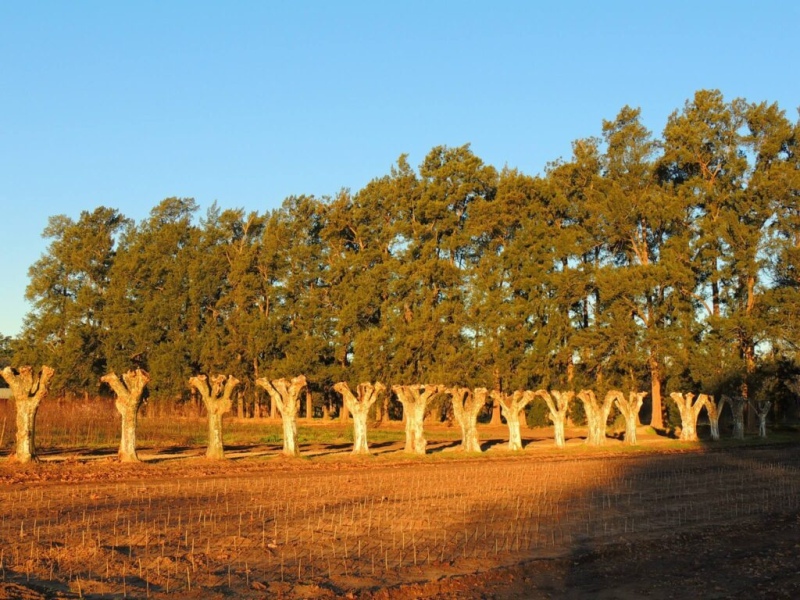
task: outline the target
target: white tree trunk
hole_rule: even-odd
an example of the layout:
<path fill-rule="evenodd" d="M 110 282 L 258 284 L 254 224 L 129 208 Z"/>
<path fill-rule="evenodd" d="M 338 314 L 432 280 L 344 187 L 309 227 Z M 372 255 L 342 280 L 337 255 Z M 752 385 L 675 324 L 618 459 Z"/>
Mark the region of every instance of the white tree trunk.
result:
<path fill-rule="evenodd" d="M 406 438 L 405 452 L 410 453 L 424 455 L 426 450 L 427 442 L 424 436 L 424 420 L 427 404 L 433 396 L 444 391 L 441 385 L 393 385 L 392 390 L 403 406 L 403 412 L 405 424 Z"/>
<path fill-rule="evenodd" d="M 636 392 L 630 391 L 627 401 L 621 391 L 615 396 L 615 400 L 626 421 L 625 443 L 629 445 L 637 445 L 637 431 L 638 415 L 647 392 Z"/>
<path fill-rule="evenodd" d="M 736 396 L 732 398 L 726 397 L 727 402 L 731 405 L 734 425 L 733 430 L 733 437 L 736 439 L 744 439 L 744 408 L 747 402 L 746 398 L 740 396 Z"/>
<path fill-rule="evenodd" d="M 258 378 L 255 382 L 267 391 L 281 415 L 283 427 L 283 454 L 292 457 L 299 456 L 299 450 L 297 444 L 297 431 L 296 422 L 300 404 L 300 392 L 307 386 L 306 376 L 300 375 L 290 381 L 283 378 L 271 381 L 266 378 Z"/>
<path fill-rule="evenodd" d="M 549 417 L 553 424 L 554 430 L 554 439 L 556 447 L 562 448 L 565 447 L 565 424 L 570 402 L 574 397 L 574 392 L 570 391 L 563 392 L 553 390 L 551 393 L 543 389 L 535 391 L 534 395 L 542 397 L 547 405 L 549 410 Z M 555 396 L 555 402 L 552 400 Z"/>
<path fill-rule="evenodd" d="M 488 392 L 486 388 L 478 388 L 472 391 L 467 388 L 449 388 L 445 391 L 451 395 L 452 400 L 453 414 L 461 429 L 462 437 L 461 449 L 465 452 L 481 453 L 480 442 L 477 427 L 477 419 L 480 412 L 487 403 Z"/>
<path fill-rule="evenodd" d="M 719 418 L 724 406 L 728 399 L 727 396 L 722 396 L 718 404 L 715 401 L 713 396 L 706 395 L 706 409 L 709 419 L 711 438 L 715 441 L 719 441 L 720 437 L 719 428 Z"/>
<path fill-rule="evenodd" d="M 36 416 L 40 402 L 48 393 L 50 382 L 55 372 L 50 366 L 43 366 L 39 374 L 34 374 L 32 366 L 23 366 L 16 372 L 10 367 L 6 367 L 0 372 L 0 376 L 8 383 L 16 409 L 16 424 L 17 428 L 14 460 L 21 463 L 33 462 L 37 461 L 35 445 L 35 424 Z"/>
<path fill-rule="evenodd" d="M 609 391 L 606 395 L 602 403 L 598 403 L 596 396 L 593 390 L 583 390 L 577 395 L 583 403 L 587 419 L 588 427 L 587 444 L 597 446 L 605 444 L 606 428 L 609 414 L 614 400 L 620 392 L 616 391 Z"/>
<path fill-rule="evenodd" d="M 189 379 L 189 384 L 198 391 L 206 408 L 208 417 L 208 444 L 206 457 L 210 459 L 225 459 L 222 432 L 222 417 L 232 409 L 232 394 L 239 381 L 236 377 L 219 374 L 211 378 L 211 386 L 206 375 L 199 375 Z"/>
<path fill-rule="evenodd" d="M 136 450 L 136 438 L 137 416 L 141 404 L 143 391 L 150 379 L 149 374 L 141 369 L 126 371 L 121 381 L 114 372 L 101 377 L 101 381 L 108 384 L 117 396 L 115 404 L 122 420 L 120 445 L 118 455 L 121 462 L 140 462 Z"/>
<path fill-rule="evenodd" d="M 763 438 L 767 438 L 766 425 L 766 421 L 771 405 L 771 401 L 758 401 L 756 402 L 750 402 L 751 406 L 755 412 L 758 418 L 759 428 L 759 437 Z"/>
<path fill-rule="evenodd" d="M 509 440 L 508 449 L 512 451 L 522 450 L 520 426 L 520 416 L 526 405 L 534 399 L 534 393 L 529 391 L 521 391 L 517 390 L 511 394 L 505 394 L 494 390 L 491 394 L 492 398 L 499 406 L 503 416 L 506 420 L 509 432 Z"/>
<path fill-rule="evenodd" d="M 120 445 L 118 451 L 118 456 L 121 462 L 140 462 L 136 450 L 136 439 L 137 419 L 139 402 L 127 403 L 122 402 L 118 399 L 115 404 L 116 407 L 121 416 L 121 434 Z"/>
<path fill-rule="evenodd" d="M 681 417 L 681 434 L 680 439 L 686 441 L 697 441 L 696 425 L 700 410 L 707 404 L 707 396 L 701 393 L 693 403 L 695 396 L 691 393 L 685 393 L 673 392 L 669 394 L 678 407 Z"/>
<path fill-rule="evenodd" d="M 354 441 L 353 454 L 369 454 L 367 434 L 367 424 L 369 411 L 380 395 L 387 388 L 381 383 L 377 381 L 374 385 L 367 382 L 359 384 L 357 388 L 358 398 L 353 394 L 346 382 L 339 382 L 332 387 L 343 396 L 343 407 L 353 415 Z"/>

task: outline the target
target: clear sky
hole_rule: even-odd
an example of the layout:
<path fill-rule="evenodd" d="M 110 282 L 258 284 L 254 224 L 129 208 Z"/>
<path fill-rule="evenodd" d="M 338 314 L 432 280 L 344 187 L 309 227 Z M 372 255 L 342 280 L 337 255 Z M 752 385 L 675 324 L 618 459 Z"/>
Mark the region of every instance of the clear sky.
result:
<path fill-rule="evenodd" d="M 600 133 L 602 119 L 613 119 L 624 104 L 641 107 L 645 123 L 659 135 L 668 115 L 701 88 L 720 89 L 727 99 L 777 102 L 794 121 L 800 101 L 799 2 L 787 1 L 504 1 L 436 0 L 395 2 L 331 0 L 305 1 L 89 1 L 2 0 L 0 10 L 0 334 L 16 336 L 30 307 L 24 300 L 29 268 L 48 248 L 41 235 L 50 215 L 65 214 L 73 218 L 103 204 L 139 221 L 164 197 L 195 197 L 203 213 L 210 203 L 265 212 L 292 194 L 332 195 L 345 186 L 356 192 L 371 179 L 387 174 L 399 155 L 406 152 L 416 166 L 433 146 L 472 144 L 472 150 L 488 164 L 514 167 L 535 175 L 551 160 L 569 156 L 571 141 Z"/>

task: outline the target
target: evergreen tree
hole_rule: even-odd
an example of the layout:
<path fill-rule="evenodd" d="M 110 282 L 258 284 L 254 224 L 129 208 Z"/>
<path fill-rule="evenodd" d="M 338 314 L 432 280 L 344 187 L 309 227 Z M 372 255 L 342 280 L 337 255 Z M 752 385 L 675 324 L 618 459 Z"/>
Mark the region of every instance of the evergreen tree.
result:
<path fill-rule="evenodd" d="M 33 310 L 27 315 L 20 338 L 16 360 L 28 364 L 47 363 L 55 370 L 52 392 L 78 392 L 95 388 L 97 380 L 107 370 L 104 349 L 109 332 L 106 310 L 106 297 L 110 282 L 110 274 L 116 255 L 117 237 L 128 222 L 119 212 L 110 208 L 100 207 L 91 212 L 83 210 L 77 222 L 64 215 L 51 216 L 42 236 L 52 240 L 47 251 L 29 270 L 30 278 L 25 297 L 33 303 Z"/>
<path fill-rule="evenodd" d="M 177 400 L 187 392 L 185 383 L 197 368 L 196 352 L 197 332 L 196 313 L 200 307 L 192 305 L 191 257 L 198 247 L 198 230 L 192 221 L 198 205 L 191 199 L 167 198 L 151 210 L 149 218 L 139 225 L 128 227 L 122 237 L 117 258 L 111 270 L 111 283 L 108 294 L 108 321 L 109 333 L 105 347 L 109 370 L 126 372 L 134 367 L 149 372 L 152 395 L 160 401 Z"/>

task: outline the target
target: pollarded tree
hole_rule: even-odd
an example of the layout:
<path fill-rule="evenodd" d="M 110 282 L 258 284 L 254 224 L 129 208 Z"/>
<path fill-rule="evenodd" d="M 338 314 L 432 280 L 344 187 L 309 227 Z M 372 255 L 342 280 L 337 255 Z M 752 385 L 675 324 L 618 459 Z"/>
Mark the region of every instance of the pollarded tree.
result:
<path fill-rule="evenodd" d="M 583 403 L 587 419 L 588 431 L 586 442 L 587 444 L 597 446 L 605 443 L 606 432 L 606 428 L 610 412 L 615 399 L 622 393 L 618 391 L 608 391 L 602 403 L 598 402 L 597 398 L 593 390 L 583 390 L 577 394 Z"/>
<path fill-rule="evenodd" d="M 338 382 L 333 387 L 342 396 L 344 405 L 352 415 L 354 430 L 354 441 L 353 454 L 369 454 L 367 435 L 367 420 L 369 411 L 379 395 L 387 389 L 381 382 L 374 383 L 364 382 L 358 385 L 357 390 L 358 397 L 354 396 L 346 382 Z"/>
<path fill-rule="evenodd" d="M 47 395 L 50 382 L 55 372 L 50 366 L 44 366 L 37 375 L 30 366 L 24 366 L 17 370 L 7 367 L 0 371 L 0 375 L 9 385 L 16 410 L 16 442 L 14 459 L 22 464 L 37 460 L 35 448 L 35 422 L 37 410 L 42 399 Z"/>
<path fill-rule="evenodd" d="M 210 385 L 208 375 L 202 374 L 189 379 L 189 384 L 198 391 L 206 408 L 208 416 L 208 444 L 206 457 L 212 459 L 225 459 L 224 453 L 222 431 L 222 417 L 232 409 L 232 395 L 235 388 L 239 384 L 239 380 L 230 375 L 219 374 L 211 377 Z"/>
<path fill-rule="evenodd" d="M 457 388 L 453 387 L 445 390 L 451 397 L 454 416 L 461 429 L 462 435 L 461 449 L 465 452 L 481 452 L 480 443 L 477 428 L 477 419 L 480 412 L 486 405 L 488 392 L 486 388 L 477 388 L 473 391 L 468 388 Z"/>
<path fill-rule="evenodd" d="M 563 448 L 565 445 L 565 424 L 568 413 L 570 403 L 574 397 L 575 393 L 571 391 L 559 391 L 553 390 L 549 391 L 542 389 L 535 391 L 535 396 L 541 397 L 545 402 L 549 410 L 549 415 L 554 427 L 554 439 L 556 447 Z M 555 396 L 555 402 L 552 400 Z"/>
<path fill-rule="evenodd" d="M 267 391 L 271 398 L 275 403 L 281 415 L 284 435 L 283 444 L 283 454 L 287 456 L 299 456 L 299 449 L 296 442 L 297 434 L 296 420 L 300 405 L 300 393 L 308 385 L 304 374 L 288 380 L 284 378 L 272 380 L 265 378 L 260 378 L 255 382 Z"/>
<path fill-rule="evenodd" d="M 638 392 L 630 391 L 627 401 L 622 393 L 615 397 L 616 404 L 626 420 L 625 442 L 629 445 L 636 445 L 637 441 L 636 435 L 639 412 L 643 403 L 644 398 L 648 392 Z"/>
<path fill-rule="evenodd" d="M 730 405 L 732 411 L 734 424 L 733 431 L 733 437 L 736 439 L 744 439 L 744 409 L 747 404 L 747 399 L 741 396 L 734 396 L 732 397 L 724 395 L 722 397 L 722 401 Z"/>
<path fill-rule="evenodd" d="M 440 385 L 393 385 L 392 390 L 403 407 L 406 437 L 405 452 L 424 455 L 426 450 L 427 442 L 424 436 L 424 420 L 429 401 L 436 395 L 445 391 L 444 387 Z"/>
<path fill-rule="evenodd" d="M 506 394 L 495 390 L 491 392 L 491 396 L 499 405 L 502 412 L 502 416 L 506 419 L 506 423 L 509 431 L 509 440 L 508 449 L 514 451 L 522 449 L 520 426 L 521 417 L 525 408 L 534 398 L 534 392 L 517 390 L 511 394 Z"/>
<path fill-rule="evenodd" d="M 136 434 L 138 411 L 141 405 L 144 388 L 150 380 L 149 374 L 141 369 L 125 371 L 122 380 L 113 372 L 101 377 L 102 382 L 108 384 L 116 395 L 115 405 L 121 416 L 121 436 L 118 456 L 122 462 L 140 462 L 136 450 Z"/>
<path fill-rule="evenodd" d="M 708 398 L 705 394 L 700 394 L 695 398 L 694 394 L 688 393 L 672 392 L 670 395 L 674 402 L 678 406 L 681 418 L 681 434 L 680 439 L 686 441 L 697 441 L 696 425 L 699 414 L 703 407 L 706 406 Z"/>
<path fill-rule="evenodd" d="M 759 430 L 759 437 L 765 438 L 767 437 L 766 428 L 766 418 L 768 415 L 771 405 L 771 401 L 750 401 L 750 405 L 755 412 L 758 418 Z"/>

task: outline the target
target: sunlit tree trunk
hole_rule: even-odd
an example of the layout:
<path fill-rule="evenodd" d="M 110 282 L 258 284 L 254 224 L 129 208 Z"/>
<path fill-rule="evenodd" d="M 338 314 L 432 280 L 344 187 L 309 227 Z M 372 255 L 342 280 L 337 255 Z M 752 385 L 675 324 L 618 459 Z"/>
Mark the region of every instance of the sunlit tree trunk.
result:
<path fill-rule="evenodd" d="M 492 398 L 500 407 L 503 416 L 506 420 L 509 432 L 509 440 L 508 449 L 512 451 L 522 450 L 522 445 L 520 427 L 520 419 L 526 405 L 534 399 L 534 393 L 529 391 L 521 391 L 517 390 L 511 394 L 505 394 L 494 390 L 491 394 Z"/>
<path fill-rule="evenodd" d="M 198 391 L 206 408 L 208 419 L 208 444 L 206 457 L 210 459 L 225 459 L 224 452 L 222 430 L 222 421 L 223 415 L 228 413 L 232 407 L 232 393 L 240 381 L 234 377 L 219 374 L 212 377 L 209 386 L 209 378 L 204 374 L 189 378 L 189 384 Z"/>
<path fill-rule="evenodd" d="M 707 395 L 701 394 L 695 399 L 694 393 L 688 393 L 672 392 L 670 396 L 678 407 L 681 418 L 681 434 L 680 439 L 686 441 L 695 441 L 698 439 L 696 429 L 696 425 L 700 410 L 706 405 Z"/>
<path fill-rule="evenodd" d="M 41 400 L 46 397 L 55 370 L 45 365 L 38 374 L 34 374 L 32 366 L 23 366 L 17 372 L 9 366 L 0 371 L 0 375 L 8 383 L 16 410 L 16 442 L 13 460 L 22 463 L 34 462 L 38 460 L 36 455 L 35 442 L 35 426 L 36 414 Z"/>
<path fill-rule="evenodd" d="M 296 422 L 300 404 L 300 392 L 306 387 L 307 383 L 305 376 L 301 375 L 288 380 L 283 378 L 270 381 L 266 378 L 259 378 L 255 382 L 267 391 L 281 415 L 283 430 L 283 454 L 292 457 L 299 456 L 299 449 L 297 445 L 297 427 Z"/>
<path fill-rule="evenodd" d="M 342 396 L 344 406 L 349 410 L 353 417 L 354 437 L 353 454 L 369 454 L 367 434 L 367 424 L 369 411 L 380 395 L 386 388 L 380 381 L 374 384 L 367 382 L 359 384 L 357 388 L 358 398 L 353 394 L 346 382 L 339 382 L 332 387 Z"/>
<path fill-rule="evenodd" d="M 636 392 L 630 391 L 627 401 L 621 391 L 615 398 L 616 403 L 624 417 L 626 422 L 625 441 L 628 445 L 637 445 L 637 431 L 638 415 L 647 392 Z"/>
<path fill-rule="evenodd" d="M 426 450 L 427 442 L 424 436 L 424 419 L 428 402 L 435 395 L 444 391 L 443 386 L 435 385 L 395 385 L 391 388 L 403 406 L 406 437 L 405 452 L 424 455 Z"/>
<path fill-rule="evenodd" d="M 553 390 L 549 392 L 543 389 L 535 391 L 535 395 L 543 398 L 549 410 L 549 416 L 554 428 L 554 441 L 556 446 L 560 448 L 565 447 L 565 426 L 569 405 L 575 394 L 571 391 L 559 391 Z"/>
<path fill-rule="evenodd" d="M 763 438 L 767 438 L 766 425 L 766 421 L 771 405 L 771 401 L 751 401 L 750 404 L 758 418 L 758 423 L 759 437 Z"/>
<path fill-rule="evenodd" d="M 710 433 L 713 441 L 717 441 L 720 439 L 719 426 L 719 419 L 725 404 L 728 399 L 727 396 L 722 396 L 720 401 L 716 404 L 714 397 L 706 394 L 706 410 L 709 418 L 710 428 Z"/>
<path fill-rule="evenodd" d="M 444 391 L 451 396 L 454 416 L 461 429 L 462 435 L 461 449 L 465 452 L 481 452 L 479 437 L 477 429 L 477 417 L 486 404 L 488 392 L 486 388 L 478 388 L 473 391 L 467 388 L 448 388 Z"/>
<path fill-rule="evenodd" d="M 609 391 L 606 395 L 602 403 L 599 403 L 593 390 L 583 390 L 577 395 L 583 403 L 587 419 L 588 427 L 587 444 L 596 446 L 605 444 L 607 420 L 614 400 L 621 392 L 617 391 Z"/>
<path fill-rule="evenodd" d="M 101 381 L 109 385 L 116 395 L 115 405 L 122 418 L 121 437 L 118 455 L 121 462 L 138 462 L 139 460 L 136 450 L 136 432 L 138 411 L 141 405 L 143 392 L 146 385 L 150 380 L 149 374 L 140 369 L 125 371 L 121 381 L 115 372 L 101 377 Z"/>

